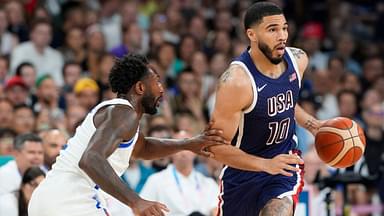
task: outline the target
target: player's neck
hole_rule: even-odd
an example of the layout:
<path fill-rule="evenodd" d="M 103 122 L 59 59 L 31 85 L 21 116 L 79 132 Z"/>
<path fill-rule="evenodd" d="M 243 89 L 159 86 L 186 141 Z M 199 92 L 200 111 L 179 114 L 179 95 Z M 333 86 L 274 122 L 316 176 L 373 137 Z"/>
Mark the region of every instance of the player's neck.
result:
<path fill-rule="evenodd" d="M 143 113 L 143 109 L 140 102 L 139 103 L 139 99 L 134 96 L 133 95 L 128 93 L 129 94 L 118 94 L 117 97 L 118 98 L 127 100 L 132 105 L 134 109 L 138 114 L 142 114 Z"/>
<path fill-rule="evenodd" d="M 255 65 L 259 71 L 260 72 L 265 75 L 272 78 L 276 76 L 278 77 L 280 74 L 284 72 L 286 68 L 284 60 L 282 61 L 278 64 L 273 64 L 264 54 L 260 49 L 256 48 L 251 48 L 249 52 L 252 59 L 255 64 Z"/>

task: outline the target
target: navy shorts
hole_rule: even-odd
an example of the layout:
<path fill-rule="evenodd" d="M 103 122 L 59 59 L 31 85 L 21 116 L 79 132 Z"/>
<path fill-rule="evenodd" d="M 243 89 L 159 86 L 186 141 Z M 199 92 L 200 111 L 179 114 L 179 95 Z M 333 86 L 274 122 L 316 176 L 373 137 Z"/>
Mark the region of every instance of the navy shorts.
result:
<path fill-rule="evenodd" d="M 294 205 L 298 202 L 298 196 L 304 185 L 303 177 L 304 171 L 304 166 L 300 165 L 300 172 L 294 173 L 293 177 L 288 177 L 281 175 L 273 175 L 263 172 L 251 172 L 238 170 L 230 167 L 225 168 L 220 187 L 219 206 L 218 216 L 258 216 L 260 211 L 270 199 L 277 198 L 290 197 L 293 199 Z"/>

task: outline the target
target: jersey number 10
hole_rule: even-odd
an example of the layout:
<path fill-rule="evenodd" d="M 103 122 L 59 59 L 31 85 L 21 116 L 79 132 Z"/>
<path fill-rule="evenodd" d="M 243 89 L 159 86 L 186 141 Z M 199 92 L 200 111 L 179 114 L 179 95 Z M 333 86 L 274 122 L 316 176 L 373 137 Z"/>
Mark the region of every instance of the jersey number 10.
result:
<path fill-rule="evenodd" d="M 270 134 L 267 142 L 266 145 L 276 144 L 280 143 L 286 139 L 287 138 L 290 125 L 290 118 L 286 118 L 279 122 L 270 122 L 268 126 L 270 131 Z"/>

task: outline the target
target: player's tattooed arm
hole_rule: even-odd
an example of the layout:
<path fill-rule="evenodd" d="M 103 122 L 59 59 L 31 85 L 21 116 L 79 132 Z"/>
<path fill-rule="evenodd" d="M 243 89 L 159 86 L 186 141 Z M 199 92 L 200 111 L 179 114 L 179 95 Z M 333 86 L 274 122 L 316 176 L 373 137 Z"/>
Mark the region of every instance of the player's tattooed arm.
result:
<path fill-rule="evenodd" d="M 291 47 L 289 48 L 294 56 L 298 59 L 299 59 L 306 55 L 304 51 L 303 50 L 298 48 Z"/>
<path fill-rule="evenodd" d="M 241 67 L 237 65 L 231 65 L 227 70 L 222 73 L 219 80 L 219 87 L 220 85 L 220 84 L 227 83 L 227 82 L 232 80 L 234 77 L 235 70 L 239 70 L 240 69 L 241 71 Z"/>
<path fill-rule="evenodd" d="M 314 118 L 310 118 L 312 119 L 309 119 L 305 122 L 304 127 L 309 130 L 316 130 L 319 128 L 319 124 L 317 124 L 316 120 Z"/>
<path fill-rule="evenodd" d="M 295 118 L 298 124 L 306 129 L 310 132 L 315 136 L 317 133 L 319 129 L 324 123 L 326 121 L 319 120 L 314 117 L 305 111 L 300 105 L 296 105 L 295 110 Z"/>

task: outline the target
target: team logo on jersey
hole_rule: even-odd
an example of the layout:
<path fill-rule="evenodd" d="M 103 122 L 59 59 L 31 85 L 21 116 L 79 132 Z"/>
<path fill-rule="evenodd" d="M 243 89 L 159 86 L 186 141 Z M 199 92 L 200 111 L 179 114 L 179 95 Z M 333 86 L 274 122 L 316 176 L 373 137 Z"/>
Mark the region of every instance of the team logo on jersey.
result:
<path fill-rule="evenodd" d="M 271 97 L 267 99 L 268 107 L 268 115 L 271 117 L 290 109 L 294 107 L 294 105 L 293 94 L 291 90 L 289 90 L 284 93 L 281 93 L 277 95 Z"/>
<path fill-rule="evenodd" d="M 261 92 L 267 85 L 268 84 L 265 84 L 261 87 L 257 87 L 257 92 Z"/>
<path fill-rule="evenodd" d="M 289 82 L 291 82 L 297 79 L 297 76 L 295 72 L 289 76 Z"/>

